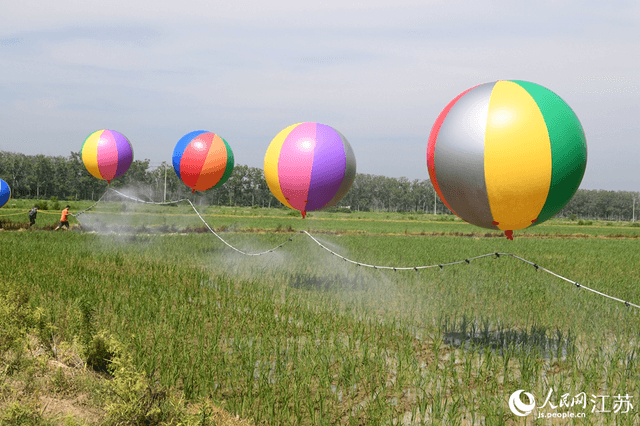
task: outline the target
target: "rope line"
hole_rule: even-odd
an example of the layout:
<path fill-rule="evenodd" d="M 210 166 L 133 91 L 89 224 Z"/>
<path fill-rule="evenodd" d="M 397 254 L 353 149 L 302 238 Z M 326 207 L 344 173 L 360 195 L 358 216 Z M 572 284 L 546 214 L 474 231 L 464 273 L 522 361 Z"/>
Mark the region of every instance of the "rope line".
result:
<path fill-rule="evenodd" d="M 7 214 L 1 214 L 0 217 L 14 216 L 19 215 L 29 215 L 27 214 L 31 211 L 30 210 L 22 212 Z M 37 214 L 61 215 L 60 214 L 60 212 L 55 212 L 42 210 L 38 209 Z M 83 213 L 84 211 L 81 213 L 73 214 L 69 214 L 72 216 L 77 216 Z"/>
<path fill-rule="evenodd" d="M 201 215 L 191 201 L 186 198 L 175 201 L 164 202 L 160 203 L 144 201 L 124 194 L 112 188 L 108 188 L 112 191 L 126 198 L 139 202 L 158 205 L 175 204 L 185 201 L 187 201 L 193 210 L 210 232 L 226 245 L 230 248 L 241 254 L 248 256 L 260 256 L 274 251 L 280 248 L 289 242 L 293 241 L 294 236 L 275 247 L 264 252 L 252 253 L 246 252 L 239 249 L 230 244 L 226 241 L 217 233 L 214 230 Z"/>
<path fill-rule="evenodd" d="M 599 295 L 624 304 L 628 307 L 631 306 L 640 309 L 640 305 L 635 304 L 613 296 L 604 293 L 567 278 L 516 255 L 509 253 L 489 253 L 457 261 L 433 265 L 409 267 L 398 267 L 371 265 L 354 261 L 339 254 L 326 247 L 305 230 L 299 232 L 304 233 L 323 249 L 347 262 L 360 266 L 376 269 L 386 269 L 395 271 L 400 270 L 417 270 L 438 267 L 441 269 L 445 266 L 464 263 L 470 264 L 471 260 L 474 260 L 486 257 L 493 256 L 497 258 L 501 256 L 509 256 L 523 262 L 535 267 L 537 270 L 541 270 L 563 280 L 573 284 L 579 289 L 584 289 Z"/>
<path fill-rule="evenodd" d="M 640 309 L 640 305 L 635 304 L 604 293 L 569 279 L 536 264 L 513 254 L 504 253 L 502 254 L 507 255 L 529 264 L 533 266 L 538 270 L 539 269 L 552 275 L 563 280 L 573 284 L 579 289 L 584 289 L 599 295 L 621 303 L 623 303 L 627 306 L 632 306 Z"/>
<path fill-rule="evenodd" d="M 310 238 L 320 247 L 331 254 L 349 263 L 359 266 L 381 270 L 391 270 L 395 271 L 404 270 L 413 270 L 417 272 L 422 269 L 435 268 L 442 270 L 444 266 L 448 266 L 465 263 L 469 264 L 474 260 L 494 256 L 499 259 L 502 256 L 508 256 L 532 266 L 537 270 L 541 270 L 574 285 L 579 289 L 584 289 L 598 295 L 623 304 L 628 307 L 632 307 L 640 309 L 640 305 L 606 294 L 558 274 L 535 263 L 513 254 L 509 253 L 501 253 L 497 252 L 484 254 L 456 261 L 438 264 L 408 267 L 400 267 L 373 265 L 359 262 L 349 259 L 335 252 L 324 245 L 308 232 L 304 230 L 299 231 L 297 234 L 272 249 L 258 253 L 251 253 L 245 252 L 233 246 L 226 241 L 209 225 L 189 199 L 183 199 L 176 201 L 158 203 L 141 200 L 122 193 L 112 188 L 108 189 L 126 198 L 142 203 L 159 205 L 176 203 L 187 201 L 197 215 L 210 232 L 214 235 L 227 246 L 232 249 L 241 254 L 249 256 L 259 256 L 273 252 L 291 241 L 299 234 L 304 234 Z M 75 217 L 94 207 L 106 195 L 107 191 L 94 205 L 75 215 Z"/>
<path fill-rule="evenodd" d="M 175 201 L 155 202 L 147 201 L 132 197 L 120 192 L 115 189 L 111 188 L 107 189 L 110 190 L 116 193 L 121 196 L 141 203 L 157 205 L 163 205 L 176 204 L 185 201 L 190 201 L 186 198 L 180 199 Z"/>
<path fill-rule="evenodd" d="M 11 216 L 22 215 L 28 214 L 29 211 L 25 211 L 21 212 L 8 214 L 1 214 L 0 216 L 3 217 Z"/>
<path fill-rule="evenodd" d="M 190 200 L 187 200 L 195 212 L 201 220 L 206 226 L 209 230 L 212 233 L 226 245 L 232 249 L 244 255 L 251 256 L 260 256 L 265 254 L 270 253 L 280 248 L 289 242 L 293 241 L 294 236 L 285 241 L 279 245 L 269 250 L 263 252 L 257 253 L 248 253 L 236 248 L 227 242 L 219 235 L 214 231 L 200 214 Z"/>
<path fill-rule="evenodd" d="M 304 233 L 314 241 L 318 245 L 330 253 L 344 260 L 357 266 L 362 266 L 377 269 L 384 269 L 397 271 L 400 270 L 416 270 L 440 267 L 441 270 L 443 267 L 463 263 L 469 263 L 473 260 L 489 256 L 493 256 L 496 254 L 492 253 L 477 256 L 457 261 L 439 264 L 429 265 L 424 266 L 404 267 L 381 266 L 377 265 L 372 265 L 354 261 L 343 256 L 333 251 L 322 244 L 314 237 L 305 230 L 299 232 Z"/>
<path fill-rule="evenodd" d="M 111 189 L 112 188 L 108 188 L 105 192 L 94 204 L 87 208 L 75 214 L 71 214 L 71 216 L 76 217 L 78 217 L 88 211 L 95 207 L 106 195 L 107 194 L 109 189 Z"/>

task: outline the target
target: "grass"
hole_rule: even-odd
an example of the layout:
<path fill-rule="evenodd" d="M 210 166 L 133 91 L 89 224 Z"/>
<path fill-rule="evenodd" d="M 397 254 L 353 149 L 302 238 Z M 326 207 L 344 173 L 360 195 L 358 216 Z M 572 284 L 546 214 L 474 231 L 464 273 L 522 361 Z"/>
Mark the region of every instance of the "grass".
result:
<path fill-rule="evenodd" d="M 314 213 L 305 222 L 281 210 L 206 208 L 206 218 L 215 226 L 244 232 L 225 232 L 222 236 L 241 249 L 262 252 L 295 235 L 295 239 L 273 254 L 248 258 L 231 251 L 210 234 L 153 233 L 117 234 L 30 231 L 0 233 L 0 268 L 7 291 L 20 290 L 22 305 L 4 316 L 13 343 L 3 359 L 5 391 L 0 394 L 0 413 L 12 413 L 37 402 L 17 396 L 29 380 L 27 369 L 14 360 L 29 338 L 37 348 L 45 348 L 46 359 L 74 365 L 67 358 L 96 366 L 103 359 L 111 391 L 135 390 L 130 398 L 96 398 L 92 404 L 104 411 L 97 423 L 139 418 L 132 409 L 140 400 L 149 402 L 144 417 L 165 425 L 179 417 L 193 421 L 209 407 L 220 407 L 256 424 L 523 424 L 508 408 L 509 395 L 520 388 L 533 393 L 540 406 L 551 387 L 556 406 L 563 395 L 630 395 L 635 408 L 640 404 L 639 311 L 589 293 L 512 258 L 484 258 L 465 264 L 419 271 L 381 271 L 351 265 L 324 251 L 304 235 L 275 231 L 308 229 L 332 250 L 363 263 L 398 266 L 438 264 L 492 252 L 510 252 L 598 290 L 636 303 L 640 302 L 640 254 L 637 237 L 640 231 L 626 224 L 578 225 L 557 221 L 535 227 L 536 238 L 516 233 L 516 241 L 484 237 L 485 232 L 458 221 L 439 221 L 437 217 L 376 213 Z M 110 203 L 83 223 L 98 218 L 108 225 L 131 220 L 131 229 L 156 225 L 197 226 L 197 221 L 183 223 L 189 214 L 185 207 L 128 207 L 122 214 L 121 203 Z M 592 413 L 590 402 L 578 424 L 639 424 L 637 407 L 626 413 Z M 29 320 L 9 322 L 18 310 L 28 308 Z M 586 237 L 576 238 L 576 228 L 598 230 Z M 50 371 L 58 387 L 64 387 L 64 377 Z M 88 390 L 89 395 L 111 392 Z M 557 408 L 560 413 L 577 409 Z"/>

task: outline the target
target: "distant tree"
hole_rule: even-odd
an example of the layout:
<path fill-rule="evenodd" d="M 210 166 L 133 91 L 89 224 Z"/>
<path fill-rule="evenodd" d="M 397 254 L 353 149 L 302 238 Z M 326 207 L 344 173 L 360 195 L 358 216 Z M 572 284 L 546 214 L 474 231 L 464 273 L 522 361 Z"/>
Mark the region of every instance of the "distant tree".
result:
<path fill-rule="evenodd" d="M 236 165 L 228 181 L 220 186 L 201 193 L 191 194 L 191 190 L 179 180 L 170 163 L 164 162 L 158 167 L 150 170 L 150 160 L 135 160 L 125 175 L 113 180 L 111 184 L 113 188 L 130 188 L 135 190 L 138 196 L 157 201 L 164 199 L 166 181 L 166 201 L 176 200 L 187 197 L 200 203 L 216 205 L 258 206 L 273 207 L 282 205 L 271 193 L 262 169 L 243 165 Z M 107 182 L 91 175 L 84 166 L 80 152 L 71 152 L 68 157 L 39 155 L 29 156 L 19 153 L 0 151 L 0 177 L 10 185 L 14 198 L 48 198 L 52 197 L 97 200 L 108 188 Z M 436 195 L 430 180 L 413 180 L 358 173 L 355 177 L 353 185 L 337 206 L 349 206 L 354 210 L 421 211 L 433 212 L 434 202 L 438 213 L 451 213 Z M 640 212 L 640 194 L 636 192 L 593 190 L 579 190 L 558 215 L 562 217 L 575 216 L 581 218 L 631 220 L 633 213 L 633 202 L 636 198 L 636 210 Z"/>

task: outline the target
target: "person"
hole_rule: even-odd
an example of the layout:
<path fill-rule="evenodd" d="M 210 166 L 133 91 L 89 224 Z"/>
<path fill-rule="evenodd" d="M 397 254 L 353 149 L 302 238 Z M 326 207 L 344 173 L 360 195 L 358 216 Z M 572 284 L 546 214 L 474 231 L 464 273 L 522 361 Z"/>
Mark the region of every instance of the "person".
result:
<path fill-rule="evenodd" d="M 66 227 L 67 231 L 69 229 L 69 225 L 68 218 L 70 206 L 68 205 L 67 205 L 61 214 L 60 224 L 55 228 L 56 231 L 62 227 Z"/>
<path fill-rule="evenodd" d="M 40 206 L 36 205 L 29 211 L 28 217 L 29 216 L 30 223 L 30 227 L 34 225 L 35 225 L 36 218 L 39 207 Z"/>

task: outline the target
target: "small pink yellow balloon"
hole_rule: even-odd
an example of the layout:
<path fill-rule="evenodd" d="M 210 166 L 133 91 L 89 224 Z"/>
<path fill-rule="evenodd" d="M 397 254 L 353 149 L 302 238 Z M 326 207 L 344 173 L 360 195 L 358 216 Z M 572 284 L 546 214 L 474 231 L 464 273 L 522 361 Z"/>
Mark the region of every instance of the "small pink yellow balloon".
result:
<path fill-rule="evenodd" d="M 339 132 L 330 126 L 312 122 L 293 124 L 281 131 L 272 141 L 265 154 L 264 167 L 265 178 L 270 189 L 276 198 L 285 205 L 301 212 L 303 219 L 308 211 L 315 211 L 334 206 L 346 195 L 354 180 L 356 173 L 356 161 L 354 153 L 347 139 Z"/>
<path fill-rule="evenodd" d="M 131 144 L 127 138 L 119 132 L 112 130 L 103 129 L 92 133 L 84 141 L 81 151 L 83 162 L 88 172 L 97 178 L 105 180 L 109 183 L 113 179 L 124 175 L 132 163 L 133 159 L 133 150 Z"/>

